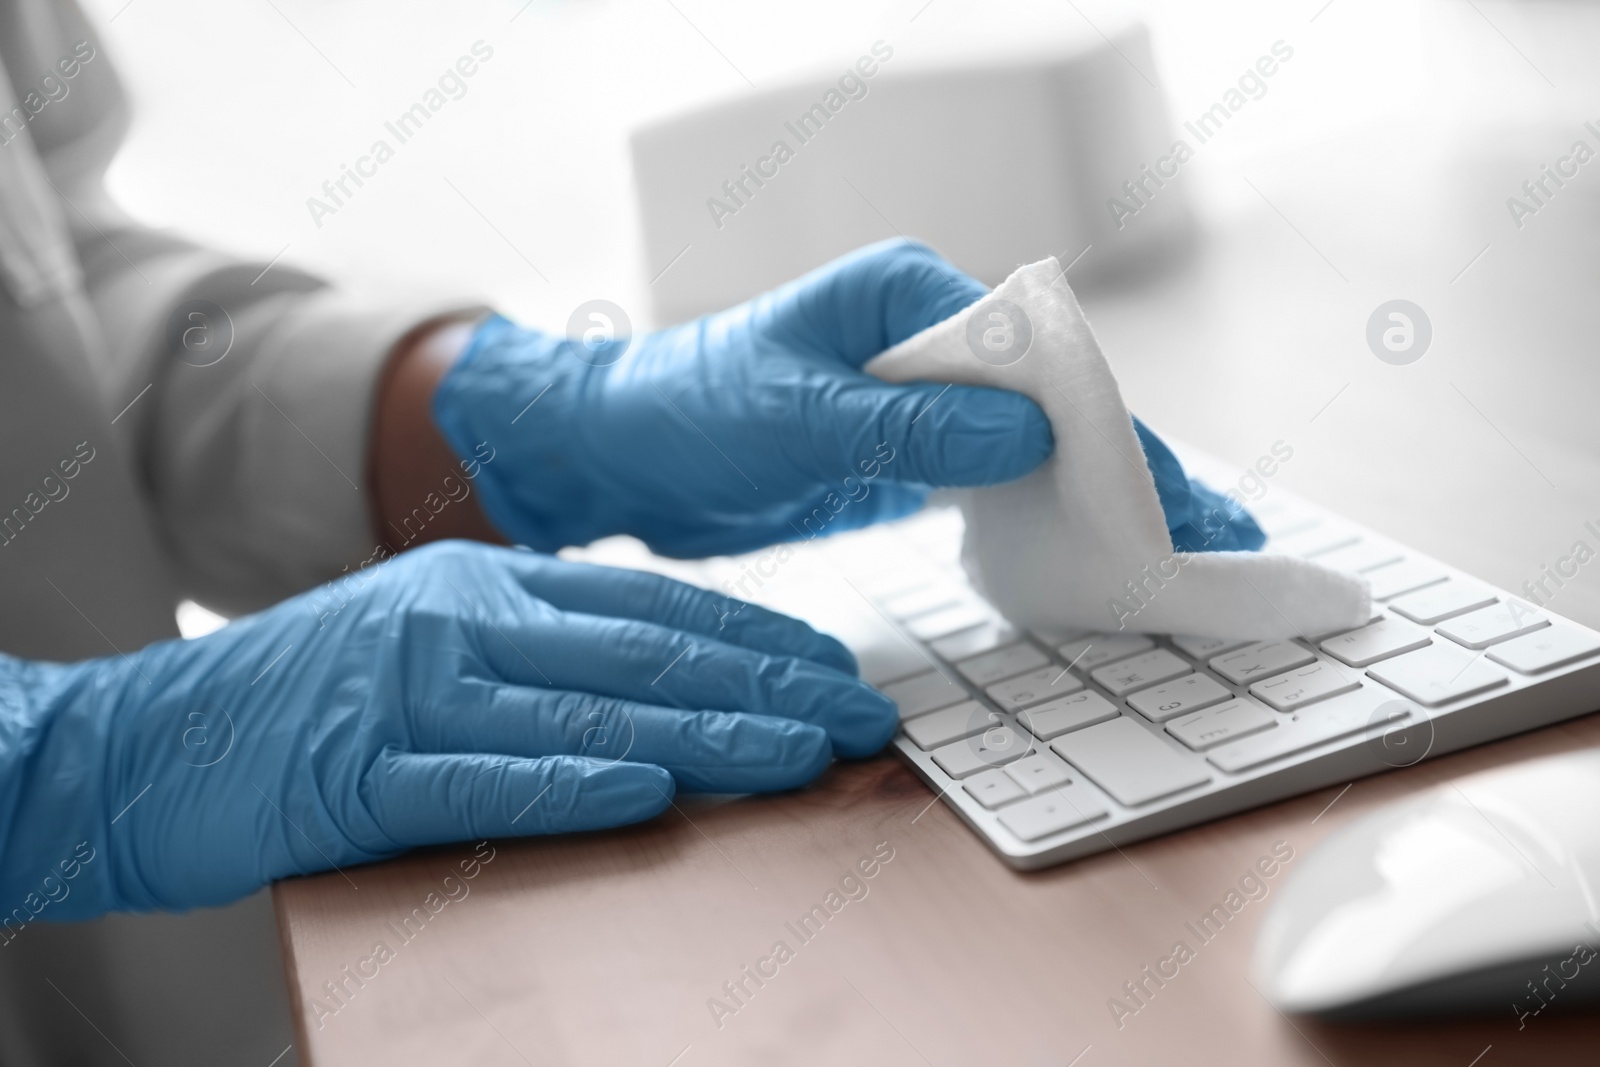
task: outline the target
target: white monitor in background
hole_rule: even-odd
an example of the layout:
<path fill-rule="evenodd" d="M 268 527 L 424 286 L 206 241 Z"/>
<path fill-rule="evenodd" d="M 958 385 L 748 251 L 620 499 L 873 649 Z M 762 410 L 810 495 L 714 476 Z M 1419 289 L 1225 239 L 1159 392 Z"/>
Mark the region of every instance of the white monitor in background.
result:
<path fill-rule="evenodd" d="M 861 245 L 899 234 L 927 241 L 967 271 L 994 285 L 1018 265 L 1053 254 L 1073 266 L 1074 283 L 1106 278 L 1171 248 L 1189 232 L 1190 216 L 1172 156 L 1176 135 L 1155 72 L 1147 29 L 1137 23 L 1100 33 L 1017 35 L 1008 47 L 933 48 L 876 41 L 818 74 L 651 122 L 633 132 L 631 147 L 654 314 L 665 325 L 735 304 Z"/>

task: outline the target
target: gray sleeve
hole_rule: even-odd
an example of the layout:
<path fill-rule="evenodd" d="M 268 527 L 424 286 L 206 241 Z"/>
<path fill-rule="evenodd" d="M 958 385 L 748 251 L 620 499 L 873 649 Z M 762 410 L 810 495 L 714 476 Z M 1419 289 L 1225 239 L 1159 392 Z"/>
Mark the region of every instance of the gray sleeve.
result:
<path fill-rule="evenodd" d="M 135 449 L 144 486 L 185 594 L 226 613 L 252 610 L 351 568 L 374 552 L 374 534 L 365 490 L 368 442 L 376 380 L 388 354 L 404 334 L 430 319 L 480 311 L 473 302 L 392 294 L 367 301 L 287 266 L 231 257 L 141 226 L 122 214 L 104 193 L 101 178 L 126 126 L 124 100 L 108 58 L 76 6 L 43 0 L 18 0 L 0 7 L 13 20 L 5 64 L 20 99 L 33 82 L 33 67 L 49 72 L 59 56 L 80 57 L 66 94 L 28 118 L 28 132 L 58 197 L 102 335 L 104 404 Z"/>

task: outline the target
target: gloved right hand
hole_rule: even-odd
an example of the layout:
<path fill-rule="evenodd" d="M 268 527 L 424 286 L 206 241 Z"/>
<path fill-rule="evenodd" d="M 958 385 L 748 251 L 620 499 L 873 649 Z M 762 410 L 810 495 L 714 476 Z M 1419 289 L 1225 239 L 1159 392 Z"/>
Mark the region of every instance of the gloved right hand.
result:
<path fill-rule="evenodd" d="M 94 853 L 45 919 L 79 919 L 110 911 L 222 904 L 280 877 L 371 861 L 430 843 L 608 827 L 650 818 L 670 805 L 676 787 L 713 792 L 781 791 L 808 782 L 838 755 L 864 757 L 886 744 L 898 720 L 892 703 L 856 679 L 854 659 L 839 643 L 794 620 L 650 574 L 571 563 L 525 551 L 445 541 L 411 552 L 197 639 L 163 642 L 129 655 L 66 665 L 0 659 L 0 901 L 23 901 L 85 841 Z"/>
<path fill-rule="evenodd" d="M 438 387 L 431 403 L 436 424 L 458 457 L 466 461 L 483 442 L 499 457 L 477 481 L 486 515 L 505 538 L 548 552 L 620 532 L 637 536 L 659 553 L 687 557 L 740 552 L 904 516 L 920 507 L 932 486 L 981 486 L 1017 479 L 1037 467 L 1054 447 L 1045 414 L 1025 396 L 1003 390 L 930 382 L 888 384 L 859 369 L 882 351 L 982 300 L 989 290 L 924 246 L 898 239 L 860 249 L 768 294 L 719 314 L 625 340 L 590 343 L 526 329 L 496 316 L 483 324 Z M 1189 478 L 1170 450 L 1135 420 L 1175 545 L 1189 551 L 1254 549 L 1265 540 L 1244 511 Z M 864 476 L 881 482 L 846 510 L 826 503 L 855 496 Z"/>

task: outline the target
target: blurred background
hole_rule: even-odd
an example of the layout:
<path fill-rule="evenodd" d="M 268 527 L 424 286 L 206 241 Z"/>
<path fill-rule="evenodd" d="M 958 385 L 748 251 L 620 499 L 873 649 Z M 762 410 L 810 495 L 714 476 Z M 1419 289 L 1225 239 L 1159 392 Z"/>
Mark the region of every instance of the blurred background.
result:
<path fill-rule="evenodd" d="M 731 0 L 470 0 L 448 4 L 361 0 L 92 0 L 89 5 L 134 99 L 133 131 L 111 173 L 112 191 L 132 214 L 239 252 L 324 272 L 355 286 L 425 288 L 479 296 L 526 323 L 561 331 L 578 304 L 607 298 L 643 329 L 755 291 L 856 243 L 901 235 L 925 238 L 992 284 L 1017 262 L 1059 255 L 1135 411 L 1161 432 L 1246 467 L 1280 440 L 1294 449 L 1274 481 L 1508 588 L 1519 589 L 1600 523 L 1599 389 L 1600 161 L 1588 162 L 1533 204 L 1523 187 L 1583 143 L 1600 152 L 1600 5 L 1549 0 L 1307 0 L 1194 4 L 1180 0 L 926 0 L 735 3 Z M 796 113 L 878 40 L 895 50 L 864 99 L 850 102 L 751 204 L 753 212 L 716 229 L 701 199 L 767 149 L 772 121 Z M 493 57 L 332 215 L 307 209 L 406 110 L 480 40 Z M 1413 301 L 1431 321 L 1432 342 L 1420 360 L 1401 366 L 1380 360 L 1367 342 L 1368 318 L 1394 299 Z M 1179 136 L 1194 154 L 1150 203 L 1117 229 L 1107 201 Z M 1293 51 L 1204 144 L 1186 130 L 1278 44 Z M 1550 602 L 1554 610 L 1600 626 L 1600 578 L 1584 570 Z M 1516 219 L 1510 197 L 1539 209 Z"/>
<path fill-rule="evenodd" d="M 642 328 L 663 317 L 650 279 L 669 289 L 732 224 L 674 263 L 670 248 L 648 248 L 629 136 L 639 129 L 672 132 L 674 117 L 825 82 L 881 39 L 896 51 L 877 79 L 975 64 L 1003 72 L 1015 57 L 1113 50 L 1123 76 L 1056 102 L 1065 119 L 1116 115 L 1130 93 L 1157 99 L 1156 141 L 1183 135 L 1196 151 L 1155 203 L 1190 216 L 1196 237 L 1118 271 L 1113 239 L 1087 252 L 1070 274 L 1135 410 L 1162 431 L 1246 465 L 1281 438 L 1296 449 L 1281 482 L 1428 550 L 1443 502 L 1481 529 L 1479 557 L 1450 560 L 1514 589 L 1570 546 L 1600 507 L 1588 497 L 1600 444 L 1592 425 L 1600 167 L 1586 166 L 1518 228 L 1506 202 L 1581 139 L 1600 149 L 1584 122 L 1600 118 L 1600 68 L 1592 61 L 1600 8 L 1582 3 L 1469 0 L 1322 0 L 1196 4 L 1147 0 L 734 3 L 726 0 L 378 2 L 94 0 L 136 105 L 132 135 L 112 172 L 113 192 L 137 215 L 226 246 L 368 284 L 425 286 L 483 295 L 517 319 L 558 330 L 582 301 L 612 299 Z M 1016 184 L 994 190 L 1011 229 L 993 255 L 1076 257 L 1083 247 L 1022 247 L 1013 229 L 1058 210 L 1037 172 L 1040 131 L 1020 113 L 958 111 L 958 122 L 919 128 L 915 158 L 1018 160 Z M 495 50 L 466 87 L 319 228 L 306 204 L 478 40 Z M 1415 301 L 1433 322 L 1431 350 L 1409 367 L 1382 364 L 1364 343 L 1367 317 L 1390 299 Z M 874 136 L 854 184 L 873 201 L 843 228 L 864 238 L 934 235 L 894 218 L 894 188 L 874 189 L 875 168 L 900 147 Z M 1280 40 L 1294 56 L 1203 146 L 1183 131 Z M 1600 583 L 1583 574 L 1553 606 L 1590 622 L 1600 621 Z M 781 179 L 798 187 L 806 167 L 849 170 L 850 160 L 804 150 Z M 1062 189 L 1061 197 L 1101 212 L 1118 188 Z M 870 124 L 871 97 L 848 106 L 828 132 Z M 967 185 L 945 200 L 951 220 L 982 214 Z M 768 138 L 732 144 L 726 158 L 752 162 Z M 1097 137 L 1064 137 L 1062 151 L 1092 157 Z M 807 259 L 788 248 L 768 270 Z M 937 167 L 921 191 L 940 192 Z"/>

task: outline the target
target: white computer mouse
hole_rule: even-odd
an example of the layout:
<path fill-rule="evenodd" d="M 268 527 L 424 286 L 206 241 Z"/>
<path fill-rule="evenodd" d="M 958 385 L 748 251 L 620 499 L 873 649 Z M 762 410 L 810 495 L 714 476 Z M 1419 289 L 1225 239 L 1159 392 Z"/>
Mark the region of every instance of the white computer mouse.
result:
<path fill-rule="evenodd" d="M 1334 834 L 1310 852 L 1281 887 L 1258 934 L 1253 965 L 1256 985 L 1282 1011 L 1346 1018 L 1510 1010 L 1525 1024 L 1529 1016 L 1600 996 L 1600 749 L 1590 749 L 1461 778 L 1377 811 Z"/>

